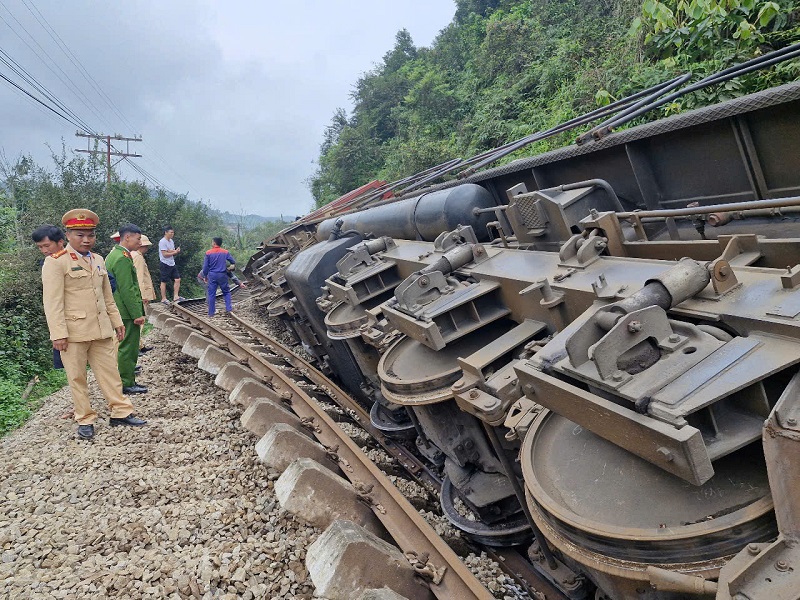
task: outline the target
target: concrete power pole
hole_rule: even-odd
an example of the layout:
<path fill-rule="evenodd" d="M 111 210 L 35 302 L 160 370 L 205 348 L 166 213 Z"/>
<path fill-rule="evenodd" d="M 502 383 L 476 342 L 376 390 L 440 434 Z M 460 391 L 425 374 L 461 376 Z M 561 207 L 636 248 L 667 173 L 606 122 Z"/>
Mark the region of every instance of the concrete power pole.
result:
<path fill-rule="evenodd" d="M 111 160 L 111 156 L 117 156 L 121 158 L 114 164 L 118 164 L 121 160 L 127 157 L 141 157 L 142 154 L 130 153 L 129 146 L 129 142 L 135 142 L 142 141 L 142 136 L 126 137 L 119 134 L 112 135 L 95 134 L 91 134 L 78 131 L 75 136 L 87 138 L 87 149 L 76 149 L 77 152 L 87 153 L 92 155 L 99 154 L 106 154 L 107 178 L 107 182 L 110 186 L 111 180 L 112 167 Z M 92 139 L 100 140 L 106 144 L 107 148 L 104 150 L 91 150 L 90 145 Z M 125 152 L 117 151 L 115 148 L 112 152 L 112 140 L 126 142 L 126 147 Z"/>

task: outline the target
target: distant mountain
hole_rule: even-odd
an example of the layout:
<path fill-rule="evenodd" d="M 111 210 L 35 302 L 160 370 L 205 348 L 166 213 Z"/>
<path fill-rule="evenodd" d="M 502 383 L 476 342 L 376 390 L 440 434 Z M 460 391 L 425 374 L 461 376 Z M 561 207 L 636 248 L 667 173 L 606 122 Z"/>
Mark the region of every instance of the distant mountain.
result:
<path fill-rule="evenodd" d="M 241 224 L 248 228 L 251 228 L 266 222 L 281 221 L 292 221 L 295 217 L 282 216 L 273 216 L 267 217 L 260 215 L 250 214 L 244 215 L 231 213 L 227 211 L 219 211 L 212 209 L 212 214 L 218 215 L 226 225 L 236 225 Z"/>

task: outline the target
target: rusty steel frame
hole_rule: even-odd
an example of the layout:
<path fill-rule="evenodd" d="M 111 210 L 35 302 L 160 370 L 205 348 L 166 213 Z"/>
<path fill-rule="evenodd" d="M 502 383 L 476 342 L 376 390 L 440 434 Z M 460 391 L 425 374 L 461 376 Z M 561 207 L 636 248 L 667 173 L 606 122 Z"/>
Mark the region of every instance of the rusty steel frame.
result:
<path fill-rule="evenodd" d="M 351 482 L 372 483 L 376 484 L 371 493 L 372 507 L 377 517 L 392 535 L 395 541 L 404 553 L 428 554 L 429 560 L 436 568 L 447 567 L 440 583 L 431 586 L 432 593 L 441 600 L 463 600 L 473 598 L 483 600 L 489 600 L 494 597 L 477 579 L 455 553 L 436 533 L 393 484 L 361 450 L 355 443 L 300 386 L 273 364 L 243 343 L 189 310 L 181 306 L 175 306 L 175 310 L 191 322 L 207 328 L 226 339 L 229 349 L 234 347 L 248 356 L 247 363 L 257 374 L 270 376 L 278 391 L 289 391 L 291 395 L 291 408 L 299 417 L 310 420 L 315 428 L 315 434 L 319 441 L 329 447 L 339 446 L 337 452 L 344 473 Z"/>

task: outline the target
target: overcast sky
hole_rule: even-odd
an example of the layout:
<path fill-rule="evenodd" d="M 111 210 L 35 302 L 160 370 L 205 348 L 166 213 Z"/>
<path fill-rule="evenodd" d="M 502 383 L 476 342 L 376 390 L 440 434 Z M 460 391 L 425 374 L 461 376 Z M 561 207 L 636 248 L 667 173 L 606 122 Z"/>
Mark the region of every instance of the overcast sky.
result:
<path fill-rule="evenodd" d="M 171 190 L 204 200 L 217 209 L 271 216 L 304 214 L 314 202 L 303 181 L 313 173 L 323 132 L 337 106 L 351 110 L 350 90 L 360 75 L 372 68 L 393 45 L 395 32 L 406 27 L 417 46 L 429 46 L 439 31 L 450 22 L 455 10 L 454 0 L 299 0 L 292 2 L 229 0 L 128 0 L 124 3 L 89 0 L 0 0 L 0 48 L 98 133 L 141 134 L 144 143 L 131 143 L 129 149 L 145 156 L 132 159 Z M 60 150 L 62 139 L 68 148 L 86 147 L 86 140 L 75 137 L 76 127 L 47 111 L 0 79 L 0 149 L 9 161 L 28 153 L 40 164 L 51 167 L 49 147 Z M 61 39 L 112 102 L 105 100 L 56 43 Z M 126 178 L 143 179 L 124 163 L 118 167 Z M 0 62 L 0 74 L 9 77 L 9 68 Z"/>

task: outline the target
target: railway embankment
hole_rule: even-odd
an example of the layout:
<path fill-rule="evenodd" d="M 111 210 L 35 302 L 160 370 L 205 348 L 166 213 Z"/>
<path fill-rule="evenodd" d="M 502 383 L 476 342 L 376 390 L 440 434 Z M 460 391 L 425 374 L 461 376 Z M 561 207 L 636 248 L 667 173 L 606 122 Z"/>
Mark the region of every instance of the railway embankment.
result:
<path fill-rule="evenodd" d="M 67 388 L 53 394 L 24 426 L 0 440 L 0 592 L 1 598 L 247 598 L 310 598 L 314 591 L 305 566 L 305 550 L 320 534 L 281 508 L 273 492 L 277 475 L 258 462 L 253 436 L 239 425 L 240 410 L 229 403 L 226 392 L 215 386 L 212 378 L 155 330 L 147 339 L 156 349 L 140 359 L 149 393 L 135 398 L 136 410 L 150 422 L 143 428 L 109 428 L 108 411 L 95 383 L 91 384 L 92 402 L 100 414 L 94 443 L 76 440 L 74 422 L 59 418 L 72 407 Z"/>
<path fill-rule="evenodd" d="M 232 405 L 226 391 L 214 385 L 214 379 L 155 328 L 146 339 L 155 349 L 140 359 L 149 393 L 135 398 L 136 411 L 149 421 L 144 428 L 109 428 L 108 409 L 90 372 L 90 395 L 99 415 L 94 442 L 77 440 L 73 421 L 61 418 L 72 409 L 68 387 L 46 398 L 38 412 L 22 427 L 0 440 L 0 562 L 0 598 L 29 599 L 74 598 L 169 599 L 312 598 L 315 590 L 306 566 L 306 550 L 322 533 L 281 508 L 274 491 L 280 473 L 260 463 L 256 449 L 257 438 L 241 426 L 242 407 Z M 468 567 L 498 599 L 529 598 L 486 554 L 473 554 L 458 545 Z M 400 479 L 402 491 L 417 504 L 429 504 L 419 496 L 419 487 Z M 423 509 L 419 512 L 438 529 L 444 519 Z M 378 464 L 392 460 L 375 448 L 368 451 Z M 255 317 L 252 307 L 238 306 L 247 317 Z"/>

